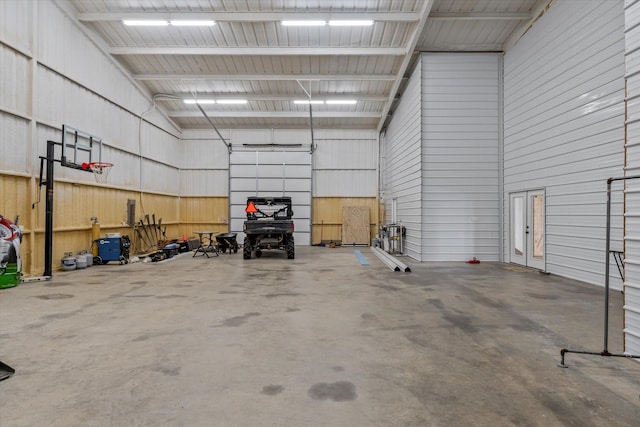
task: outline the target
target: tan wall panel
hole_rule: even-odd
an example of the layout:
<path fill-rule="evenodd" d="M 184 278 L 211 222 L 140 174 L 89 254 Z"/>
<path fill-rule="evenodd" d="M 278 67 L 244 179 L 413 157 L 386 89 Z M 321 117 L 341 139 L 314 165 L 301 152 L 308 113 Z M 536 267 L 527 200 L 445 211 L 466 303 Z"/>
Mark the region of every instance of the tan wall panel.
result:
<path fill-rule="evenodd" d="M 229 228 L 228 220 L 229 208 L 229 201 L 227 197 L 182 197 L 180 200 L 180 217 L 181 219 L 180 232 L 181 237 L 183 234 L 188 238 L 193 238 L 198 237 L 193 233 L 196 231 L 210 230 L 217 233 L 228 232 Z"/>
<path fill-rule="evenodd" d="M 135 217 L 136 221 L 148 214 L 151 221 L 154 213 L 157 225 L 161 218 L 168 239 L 181 239 L 183 235 L 193 239 L 193 232 L 204 229 L 220 232 L 228 232 L 228 197 L 182 197 L 162 194 L 144 193 L 100 186 L 54 181 L 54 200 L 53 271 L 60 270 L 61 260 L 65 253 L 92 249 L 92 217 L 97 217 L 100 225 L 100 237 L 110 233 L 118 233 L 129 236 L 137 250 L 137 233 L 127 223 L 127 199 L 135 200 Z M 40 276 L 44 270 L 45 188 L 38 188 L 35 182 L 29 177 L 16 176 L 0 174 L 0 213 L 13 221 L 16 215 L 20 216 L 19 224 L 25 228 L 21 249 L 24 276 Z M 41 199 L 32 211 L 31 204 L 36 201 L 39 190 Z"/>
<path fill-rule="evenodd" d="M 342 240 L 342 215 L 343 207 L 354 206 L 368 207 L 370 212 L 370 221 L 371 239 L 375 236 L 379 222 L 378 217 L 378 201 L 376 197 L 315 197 L 313 201 L 312 224 L 313 224 L 312 243 L 319 243 L 322 241 L 331 241 Z"/>

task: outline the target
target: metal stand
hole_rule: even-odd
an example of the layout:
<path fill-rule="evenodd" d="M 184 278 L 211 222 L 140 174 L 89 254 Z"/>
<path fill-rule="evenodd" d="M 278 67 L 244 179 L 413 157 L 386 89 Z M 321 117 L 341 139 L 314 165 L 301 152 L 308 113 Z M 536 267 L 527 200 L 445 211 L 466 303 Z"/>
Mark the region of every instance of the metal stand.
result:
<path fill-rule="evenodd" d="M 60 160 L 55 159 L 55 145 L 63 146 L 63 143 L 47 140 L 47 152 L 46 157 L 40 157 L 41 162 L 40 167 L 39 185 L 41 188 L 44 184 L 46 189 L 45 210 L 45 240 L 44 269 L 43 275 L 47 280 L 52 277 L 53 231 L 53 206 L 54 184 L 54 162 L 58 162 L 65 166 L 80 170 L 87 171 L 80 166 L 67 162 L 66 157 L 62 156 Z M 46 161 L 46 174 L 45 181 L 43 181 L 43 166 Z"/>
<path fill-rule="evenodd" d="M 640 179 L 640 175 L 636 175 L 627 177 L 611 178 L 607 179 L 607 197 L 606 220 L 605 279 L 604 325 L 604 347 L 602 351 L 598 352 L 594 351 L 576 350 L 572 350 L 564 348 L 560 350 L 561 360 L 559 367 L 567 368 L 568 367 L 565 363 L 565 354 L 570 353 L 592 355 L 607 357 L 620 357 L 625 358 L 640 359 L 640 355 L 620 354 L 615 354 L 608 351 L 609 310 L 610 270 L 610 256 L 613 253 L 621 275 L 624 278 L 623 270 L 618 263 L 619 252 L 610 250 L 611 226 L 611 185 L 613 181 L 624 181 L 634 179 Z"/>

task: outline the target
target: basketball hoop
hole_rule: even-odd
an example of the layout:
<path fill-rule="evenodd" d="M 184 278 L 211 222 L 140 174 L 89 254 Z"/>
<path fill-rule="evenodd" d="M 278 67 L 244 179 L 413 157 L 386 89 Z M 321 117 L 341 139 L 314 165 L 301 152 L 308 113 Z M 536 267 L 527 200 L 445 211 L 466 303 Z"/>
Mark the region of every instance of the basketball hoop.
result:
<path fill-rule="evenodd" d="M 95 179 L 97 183 L 106 183 L 109 174 L 111 169 L 114 165 L 108 162 L 92 162 L 87 164 L 86 165 L 86 169 L 92 171 Z M 83 168 L 85 165 L 83 163 Z"/>

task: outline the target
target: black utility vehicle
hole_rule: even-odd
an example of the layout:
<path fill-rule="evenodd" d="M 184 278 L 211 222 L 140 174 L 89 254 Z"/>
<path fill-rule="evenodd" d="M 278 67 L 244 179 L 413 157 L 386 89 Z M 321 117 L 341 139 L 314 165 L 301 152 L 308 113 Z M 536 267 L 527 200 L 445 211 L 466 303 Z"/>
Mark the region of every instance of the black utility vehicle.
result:
<path fill-rule="evenodd" d="M 295 259 L 294 230 L 292 203 L 290 197 L 248 197 L 245 211 L 248 219 L 244 222 L 244 231 L 245 235 L 243 253 L 243 259 L 251 259 L 253 250 L 257 258 L 262 255 L 262 250 L 269 249 L 285 250 L 288 259 Z"/>

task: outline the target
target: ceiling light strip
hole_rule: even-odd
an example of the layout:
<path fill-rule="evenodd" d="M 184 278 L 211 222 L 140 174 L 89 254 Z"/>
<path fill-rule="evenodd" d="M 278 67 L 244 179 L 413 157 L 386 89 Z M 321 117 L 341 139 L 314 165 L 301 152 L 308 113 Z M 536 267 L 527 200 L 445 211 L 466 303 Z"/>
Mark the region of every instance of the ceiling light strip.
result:
<path fill-rule="evenodd" d="M 330 26 L 371 26 L 375 23 L 374 22 L 373 20 L 333 20 L 328 22 L 329 27 Z"/>
<path fill-rule="evenodd" d="M 329 105 L 353 105 L 357 103 L 357 100 L 337 100 L 333 99 L 335 100 L 326 100 L 326 104 Z"/>

